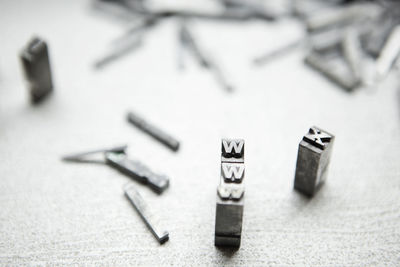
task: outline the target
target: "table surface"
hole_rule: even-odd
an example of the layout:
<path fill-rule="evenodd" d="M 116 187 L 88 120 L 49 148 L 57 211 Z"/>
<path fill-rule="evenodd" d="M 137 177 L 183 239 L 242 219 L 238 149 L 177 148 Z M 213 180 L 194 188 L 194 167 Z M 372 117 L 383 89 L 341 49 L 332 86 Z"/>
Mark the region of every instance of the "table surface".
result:
<path fill-rule="evenodd" d="M 294 21 L 287 19 L 270 24 L 258 21 L 239 23 L 193 21 L 192 26 L 199 42 L 222 67 L 236 90 L 231 94 L 224 92 L 207 70 L 200 68 L 190 54 L 184 54 L 185 70 L 178 69 L 177 20 L 165 21 L 146 34 L 141 48 L 101 70 L 94 70 L 93 63 L 111 47 L 112 40 L 124 33 L 128 24 L 122 17 L 117 21 L 93 9 L 91 1 L 2 1 L 0 8 L 1 55 L 0 60 L 0 147 L 2 152 L 0 167 L 0 265 L 65 265 L 230 266 L 300 266 L 394 266 L 400 264 L 400 89 L 395 72 L 378 85 L 351 93 L 345 92 L 303 64 L 305 50 L 300 48 L 265 66 L 255 68 L 250 60 L 266 51 L 288 43 L 301 35 L 302 28 Z M 170 188 L 159 196 L 145 186 L 135 183 L 137 189 L 169 231 L 170 241 L 160 246 L 123 194 L 122 187 L 131 179 L 104 165 L 68 163 L 60 161 L 62 154 L 124 143 L 129 145 L 129 156 L 170 177 Z M 224 137 L 245 139 L 246 187 L 242 244 L 238 251 L 214 247 L 215 204 L 220 164 L 220 139 Z M 316 125 L 336 135 L 327 181 L 314 198 L 308 199 L 293 190 L 293 184 L 298 144 L 311 125 Z M 34 33 L 48 41 L 55 87 L 54 93 L 37 107 L 30 104 L 18 57 L 20 50 Z M 181 149 L 174 153 L 127 123 L 125 117 L 128 110 L 134 110 L 181 141 Z"/>

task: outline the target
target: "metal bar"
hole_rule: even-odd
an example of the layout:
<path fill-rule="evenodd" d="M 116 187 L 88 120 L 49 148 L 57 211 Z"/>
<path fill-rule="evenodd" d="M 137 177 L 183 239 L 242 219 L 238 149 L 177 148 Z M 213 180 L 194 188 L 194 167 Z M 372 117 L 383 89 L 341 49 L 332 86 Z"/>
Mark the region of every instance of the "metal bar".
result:
<path fill-rule="evenodd" d="M 174 151 L 178 151 L 180 144 L 177 140 L 160 129 L 151 124 L 147 122 L 137 114 L 133 113 L 134 112 L 129 112 L 127 116 L 128 121 L 141 130 L 146 133 L 153 137 L 155 139 Z"/>
<path fill-rule="evenodd" d="M 106 153 L 105 157 L 106 159 L 106 163 L 112 167 L 142 183 L 147 185 L 156 192 L 160 194 L 169 186 L 169 178 L 166 176 L 157 174 L 152 171 L 146 166 L 138 161 L 135 161 L 127 158 L 126 154 L 120 153 L 114 153 Z"/>
<path fill-rule="evenodd" d="M 98 149 L 89 151 L 76 153 L 67 155 L 62 157 L 62 160 L 66 161 L 79 162 L 93 162 L 88 160 L 82 159 L 86 156 L 96 154 L 104 153 L 109 152 L 120 153 L 124 153 L 127 148 L 127 145 L 122 145 L 113 147 Z"/>
<path fill-rule="evenodd" d="M 147 226 L 160 244 L 162 244 L 169 240 L 169 233 L 160 226 L 160 222 L 158 218 L 150 210 L 139 193 L 137 192 L 132 184 L 128 184 L 124 186 L 125 197 L 126 196 L 134 207 Z"/>

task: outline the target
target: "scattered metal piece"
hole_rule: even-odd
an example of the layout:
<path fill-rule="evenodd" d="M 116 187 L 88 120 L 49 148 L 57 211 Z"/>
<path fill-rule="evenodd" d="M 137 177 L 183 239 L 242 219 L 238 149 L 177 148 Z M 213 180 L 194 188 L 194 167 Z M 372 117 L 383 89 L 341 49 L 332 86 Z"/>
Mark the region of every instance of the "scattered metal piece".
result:
<path fill-rule="evenodd" d="M 360 81 L 362 74 L 361 72 L 362 62 L 361 45 L 358 37 L 358 33 L 353 29 L 348 29 L 343 39 L 342 44 L 342 48 L 344 56 L 354 76 L 357 81 Z"/>
<path fill-rule="evenodd" d="M 104 153 L 108 152 L 119 153 L 125 153 L 126 149 L 127 149 L 127 145 L 120 145 L 122 146 L 118 146 L 107 148 L 105 148 L 88 151 L 67 155 L 62 157 L 62 160 L 67 161 L 75 162 L 94 163 L 106 163 L 105 159 L 104 158 Z M 94 155 L 97 154 L 101 155 L 101 159 L 100 160 L 96 160 L 88 159 L 88 156 Z"/>
<path fill-rule="evenodd" d="M 379 79 L 381 79 L 385 77 L 389 72 L 397 58 L 400 54 L 400 24 L 393 29 L 393 30 L 390 35 L 381 52 L 377 60 L 376 66 L 376 70 L 378 78 Z"/>
<path fill-rule="evenodd" d="M 265 54 L 255 58 L 252 62 L 256 65 L 261 65 L 269 62 L 277 58 L 287 54 L 292 51 L 301 46 L 305 43 L 303 38 L 299 39 L 301 40 L 296 40 L 274 50 L 270 51 Z"/>
<path fill-rule="evenodd" d="M 295 189 L 309 196 L 313 196 L 326 179 L 328 166 L 329 166 L 332 149 L 335 137 L 331 134 L 314 126 L 309 129 L 309 131 L 303 138 L 299 145 L 295 176 L 294 185 Z"/>
<path fill-rule="evenodd" d="M 244 155 L 244 139 L 236 139 L 232 140 L 228 139 L 222 139 L 221 168 L 220 183 L 217 189 L 216 214 L 215 231 L 215 246 L 232 246 L 239 247 L 241 242 L 242 223 L 243 219 L 244 195 L 244 184 L 243 182 L 245 174 Z"/>
<path fill-rule="evenodd" d="M 140 35 L 139 37 L 129 41 L 123 42 L 120 43 L 118 47 L 116 47 L 114 51 L 111 52 L 102 58 L 95 62 L 94 66 L 96 69 L 100 69 L 104 67 L 108 64 L 118 59 L 135 50 L 139 48 L 142 44 L 142 39 Z"/>
<path fill-rule="evenodd" d="M 135 189 L 133 184 L 128 184 L 124 186 L 125 197 L 127 197 L 145 223 L 159 243 L 162 244 L 169 240 L 169 234 L 161 225 L 159 220 L 154 213 L 151 212 L 148 206 L 144 201 L 140 194 Z"/>
<path fill-rule="evenodd" d="M 315 52 L 312 52 L 307 55 L 304 62 L 322 74 L 327 78 L 340 86 L 344 89 L 348 91 L 352 91 L 358 87 L 361 81 L 355 77 L 351 71 L 345 71 L 340 68 L 348 68 L 346 63 L 346 65 L 337 58 L 329 58 L 322 56 Z M 334 61 L 336 62 L 329 62 Z"/>
<path fill-rule="evenodd" d="M 169 187 L 169 178 L 166 176 L 157 174 L 151 171 L 148 167 L 137 161 L 131 160 L 127 158 L 126 154 L 120 153 L 106 152 L 105 156 L 107 164 L 125 174 L 144 184 L 147 184 L 152 189 L 159 194 Z"/>
<path fill-rule="evenodd" d="M 392 32 L 396 25 L 400 23 L 400 18 L 392 18 L 387 10 L 381 17 L 378 21 L 371 26 L 369 34 L 363 38 L 362 43 L 365 50 L 372 56 L 376 58 L 378 57 L 390 34 Z"/>
<path fill-rule="evenodd" d="M 186 45 L 196 58 L 201 66 L 208 69 L 213 73 L 216 80 L 222 88 L 229 92 L 233 92 L 233 88 L 227 81 L 219 66 L 213 61 L 208 57 L 205 54 L 199 47 L 192 34 L 184 23 L 181 25 L 180 36 L 182 41 Z"/>
<path fill-rule="evenodd" d="M 48 48 L 46 42 L 38 37 L 34 37 L 21 52 L 20 57 L 25 74 L 25 76 L 29 83 L 30 91 L 30 96 L 32 103 L 38 103 L 48 95 L 53 89 L 52 77 L 51 72 L 51 68 L 49 58 Z"/>
<path fill-rule="evenodd" d="M 127 120 L 135 126 L 144 132 L 148 134 L 158 141 L 160 142 L 169 148 L 174 151 L 176 151 L 179 149 L 180 145 L 179 141 L 178 141 L 174 138 L 155 126 L 149 123 L 137 114 L 132 112 L 129 112 L 127 116 Z"/>
<path fill-rule="evenodd" d="M 330 8 L 324 11 L 319 12 L 307 19 L 306 24 L 308 30 L 313 31 L 324 30 L 331 27 L 338 27 L 354 23 L 358 23 L 369 20 L 378 18 L 384 10 L 375 4 L 362 3 L 362 4 L 357 3 L 343 7 Z"/>

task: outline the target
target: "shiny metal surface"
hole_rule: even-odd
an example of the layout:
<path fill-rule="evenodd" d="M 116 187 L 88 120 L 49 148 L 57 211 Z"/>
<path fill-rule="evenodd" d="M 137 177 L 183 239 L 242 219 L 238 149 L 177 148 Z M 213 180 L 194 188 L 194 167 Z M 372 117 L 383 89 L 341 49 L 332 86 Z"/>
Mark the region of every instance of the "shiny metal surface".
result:
<path fill-rule="evenodd" d="M 299 50 L 262 67 L 254 68 L 249 62 L 256 56 L 285 44 L 296 34 L 301 35 L 301 26 L 290 18 L 271 25 L 256 20 L 243 24 L 193 21 L 193 29 L 206 50 L 211 51 L 235 86 L 235 93 L 225 94 L 208 73 L 189 59 L 184 73 L 176 69 L 176 23 L 172 20 L 158 26 L 148 33 L 140 52 L 127 55 L 101 71 L 93 71 L 92 64 L 110 43 L 131 26 L 108 19 L 92 10 L 91 1 L 5 0 L 0 3 L 0 35 L 3 39 L 0 60 L 0 234 L 0 264 L 7 266 L 49 265 L 68 266 L 247 266 L 397 266 L 399 261 L 400 197 L 400 92 L 396 72 L 390 73 L 386 80 L 374 86 L 347 93 L 303 64 L 304 51 Z M 155 194 L 144 185 L 134 182 L 137 189 L 155 214 L 159 215 L 172 238 L 161 247 L 124 196 L 121 188 L 130 179 L 111 168 L 81 164 L 67 164 L 58 158 L 66 152 L 128 142 L 127 153 L 150 166 L 171 176 L 171 185 L 162 195 Z M 240 250 L 234 251 L 214 246 L 216 190 L 220 173 L 220 138 L 240 136 L 246 140 L 246 199 Z M 317 125 L 336 134 L 328 179 L 311 200 L 292 189 L 299 141 L 311 125 Z M 40 106 L 30 106 L 18 56 L 21 48 L 34 32 L 45 38 L 50 48 L 55 90 Z M 127 123 L 124 118 L 128 110 L 136 110 L 183 143 L 177 154 L 173 153 Z"/>

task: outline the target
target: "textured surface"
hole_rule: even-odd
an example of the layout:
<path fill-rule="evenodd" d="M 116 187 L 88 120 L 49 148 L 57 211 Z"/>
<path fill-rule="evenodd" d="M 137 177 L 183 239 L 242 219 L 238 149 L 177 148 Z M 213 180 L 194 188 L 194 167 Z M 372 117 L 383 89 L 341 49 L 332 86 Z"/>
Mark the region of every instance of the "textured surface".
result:
<path fill-rule="evenodd" d="M 101 71 L 94 71 L 92 66 L 113 39 L 123 32 L 124 26 L 96 14 L 85 1 L 9 1 L 0 2 L 0 35 L 2 47 L 0 61 L 0 265 L 110 265 L 239 266 L 281 265 L 333 266 L 400 265 L 400 94 L 393 75 L 379 87 L 347 94 L 303 65 L 303 51 L 299 50 L 263 68 L 252 67 L 248 61 L 267 50 L 288 43 L 298 32 L 297 24 L 287 21 L 269 25 L 256 22 L 246 24 L 196 23 L 194 31 L 205 49 L 226 68 L 228 76 L 237 89 L 234 94 L 229 95 L 216 85 L 211 74 L 197 66 L 194 60 L 186 58 L 187 69 L 181 73 L 176 67 L 177 35 L 175 22 L 169 21 L 147 35 L 140 53 L 133 53 Z M 138 183 L 137 189 L 169 231 L 170 240 L 160 247 L 125 197 L 122 188 L 129 178 L 108 167 L 96 164 L 75 164 L 60 161 L 60 156 L 66 153 L 126 142 L 129 144 L 129 155 L 171 178 L 170 187 L 160 196 Z M 241 247 L 237 252 L 214 248 L 215 199 L 220 170 L 220 141 L 222 137 L 240 137 L 246 140 L 246 197 Z M 336 138 L 327 181 L 313 199 L 306 199 L 293 190 L 293 183 L 298 143 L 311 125 L 317 125 L 335 134 Z M 39 106 L 30 106 L 18 58 L 19 50 L 34 33 L 48 41 L 55 87 L 54 94 Z M 128 124 L 125 119 L 126 111 L 133 109 L 181 141 L 181 149 L 175 154 Z"/>

